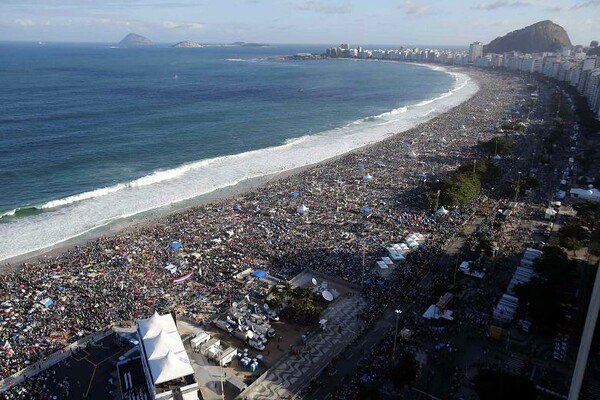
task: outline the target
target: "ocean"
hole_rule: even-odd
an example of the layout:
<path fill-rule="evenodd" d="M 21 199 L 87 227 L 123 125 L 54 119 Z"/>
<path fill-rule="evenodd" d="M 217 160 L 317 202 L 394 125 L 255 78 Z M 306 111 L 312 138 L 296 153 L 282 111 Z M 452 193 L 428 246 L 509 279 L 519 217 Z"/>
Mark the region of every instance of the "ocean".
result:
<path fill-rule="evenodd" d="M 0 261 L 52 246 L 129 217 L 194 198 L 248 179 L 268 175 L 321 161 L 410 128 L 463 101 L 477 90 L 465 75 L 447 73 L 443 69 L 407 63 L 339 60 L 290 61 L 275 57 L 303 52 L 321 52 L 325 46 L 209 47 L 188 49 L 163 46 L 135 48 L 112 48 L 107 44 L 50 44 L 0 43 L 0 105 Z"/>

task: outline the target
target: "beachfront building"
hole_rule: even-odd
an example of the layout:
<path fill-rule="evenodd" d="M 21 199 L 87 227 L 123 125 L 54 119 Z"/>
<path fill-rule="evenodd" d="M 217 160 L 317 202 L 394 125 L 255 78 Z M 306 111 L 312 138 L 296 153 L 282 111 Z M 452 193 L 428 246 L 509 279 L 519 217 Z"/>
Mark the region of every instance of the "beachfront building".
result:
<path fill-rule="evenodd" d="M 579 93 L 585 97 L 591 109 L 600 117 L 600 60 L 595 56 L 587 56 L 582 49 L 576 47 L 573 51 L 547 52 L 531 54 L 526 54 L 515 51 L 499 54 L 491 53 L 483 54 L 483 44 L 479 42 L 472 42 L 468 51 L 461 50 L 409 48 L 389 49 L 375 49 L 371 50 L 360 47 L 351 48 L 349 44 L 343 44 L 339 47 L 326 49 L 325 57 L 340 58 L 338 57 L 353 58 L 421 62 L 429 62 L 450 65 L 472 65 L 483 68 L 506 68 L 511 70 L 532 73 L 538 73 L 562 82 L 566 82 L 577 89 Z"/>
<path fill-rule="evenodd" d="M 470 44 L 470 48 L 469 52 L 470 58 L 470 62 L 475 62 L 478 58 L 483 56 L 483 43 L 479 42 L 475 42 Z"/>
<path fill-rule="evenodd" d="M 198 394 L 199 388 L 194 376 L 194 372 L 173 318 L 170 314 L 159 315 L 156 311 L 150 318 L 138 321 L 137 333 L 140 339 L 140 347 L 144 372 L 152 399 L 161 400 L 177 399 L 188 400 L 198 400 Z"/>

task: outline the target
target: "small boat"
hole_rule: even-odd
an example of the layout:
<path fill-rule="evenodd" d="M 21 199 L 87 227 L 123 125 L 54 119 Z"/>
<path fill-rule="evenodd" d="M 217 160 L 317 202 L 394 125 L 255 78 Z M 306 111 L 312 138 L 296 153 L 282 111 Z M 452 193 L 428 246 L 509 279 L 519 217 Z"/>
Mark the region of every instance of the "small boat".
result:
<path fill-rule="evenodd" d="M 176 73 L 173 77 L 174 80 L 177 80 L 178 79 L 178 75 Z"/>
<path fill-rule="evenodd" d="M 302 92 L 305 90 L 303 88 L 299 88 L 298 91 L 298 92 Z"/>

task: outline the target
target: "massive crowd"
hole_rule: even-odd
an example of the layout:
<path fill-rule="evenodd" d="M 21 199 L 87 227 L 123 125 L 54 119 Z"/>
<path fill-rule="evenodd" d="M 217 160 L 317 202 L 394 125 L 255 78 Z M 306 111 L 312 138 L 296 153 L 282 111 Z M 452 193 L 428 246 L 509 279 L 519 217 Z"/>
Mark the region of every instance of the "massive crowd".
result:
<path fill-rule="evenodd" d="M 147 224 L 130 228 L 115 236 L 99 238 L 53 258 L 42 258 L 4 275 L 0 283 L 0 378 L 4 378 L 58 350 L 81 336 L 150 315 L 154 309 L 175 309 L 185 317 L 201 321 L 209 317 L 226 298 L 242 296 L 246 287 L 233 276 L 247 268 L 262 269 L 287 280 L 306 267 L 355 283 L 361 283 L 363 276 L 363 251 L 369 268 L 376 257 L 385 253 L 385 246 L 399 241 L 412 231 L 427 234 L 426 249 L 412 253 L 393 278 L 403 285 L 365 285 L 365 294 L 371 301 L 371 311 L 381 310 L 382 306 L 410 292 L 411 284 L 440 253 L 440 247 L 472 213 L 477 204 L 453 210 L 444 218 L 423 210 L 422 193 L 425 179 L 434 179 L 473 157 L 477 141 L 495 134 L 497 126 L 526 95 L 513 79 L 480 71 L 472 71 L 481 89 L 476 95 L 451 111 L 417 127 L 374 145 L 234 197 L 174 213 Z M 192 278 L 176 284 L 173 279 L 191 271 Z M 171 262 L 178 270 L 174 275 L 164 267 Z M 298 215 L 297 209 L 303 203 L 310 210 Z M 55 303 L 47 308 L 39 302 L 48 298 Z M 174 241 L 182 242 L 179 250 L 168 246 Z M 367 312 L 365 318 L 376 319 L 377 312 Z M 367 214 L 360 211 L 365 206 L 372 210 Z M 416 155 L 407 152 L 405 142 Z M 372 180 L 363 179 L 366 174 L 372 175 Z"/>

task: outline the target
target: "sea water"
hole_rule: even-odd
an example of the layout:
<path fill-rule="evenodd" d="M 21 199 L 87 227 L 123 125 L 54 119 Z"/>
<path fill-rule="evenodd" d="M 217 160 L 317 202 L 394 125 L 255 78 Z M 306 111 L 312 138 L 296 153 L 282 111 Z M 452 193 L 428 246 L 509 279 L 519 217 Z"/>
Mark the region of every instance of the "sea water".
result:
<path fill-rule="evenodd" d="M 181 49 L 164 46 L 137 48 L 112 48 L 108 45 L 56 44 L 43 45 L 2 43 L 0 70 L 0 175 L 0 260 L 46 248 L 119 220 L 205 194 L 250 179 L 319 162 L 410 128 L 441 113 L 471 96 L 478 88 L 465 75 L 445 72 L 442 68 L 405 63 L 361 62 L 342 60 L 290 61 L 276 56 L 323 50 L 316 46 L 273 46 L 261 48 L 219 47 Z"/>

